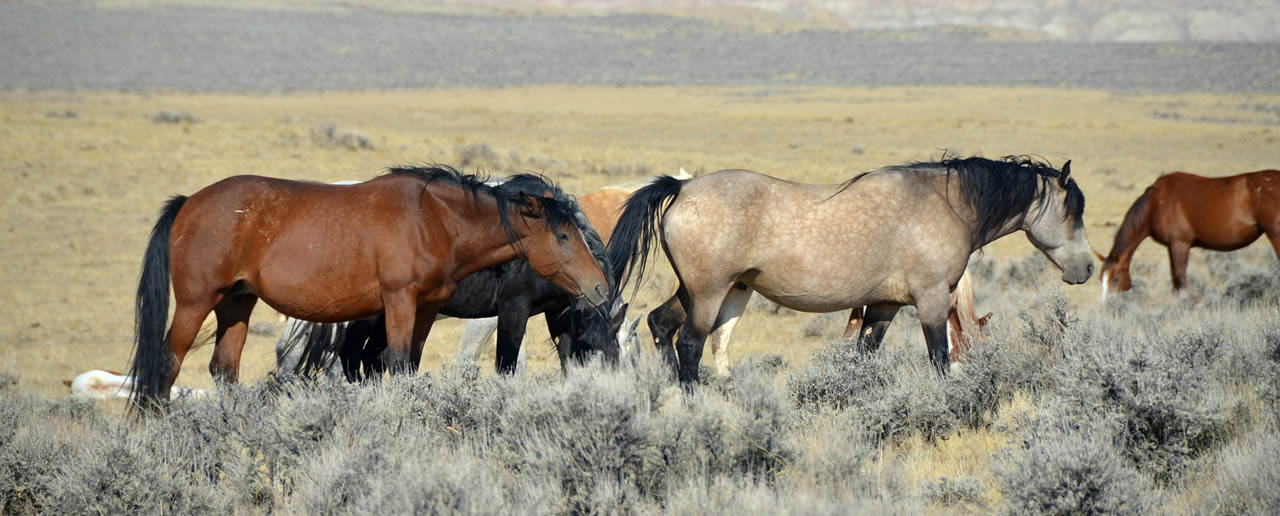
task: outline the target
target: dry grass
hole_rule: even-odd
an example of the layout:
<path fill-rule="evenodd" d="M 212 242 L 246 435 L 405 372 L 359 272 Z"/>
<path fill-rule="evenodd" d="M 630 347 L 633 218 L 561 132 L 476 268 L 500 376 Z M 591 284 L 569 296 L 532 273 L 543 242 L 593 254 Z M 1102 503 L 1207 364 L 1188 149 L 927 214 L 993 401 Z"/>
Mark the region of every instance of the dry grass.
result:
<path fill-rule="evenodd" d="M 458 161 L 457 149 L 468 144 L 487 144 L 500 156 L 542 156 L 565 164 L 553 177 L 573 193 L 639 178 L 595 173 L 620 164 L 643 164 L 651 174 L 742 167 L 807 182 L 836 182 L 874 167 L 935 156 L 943 149 L 982 154 L 1034 153 L 1058 163 L 1069 157 L 1088 199 L 1086 219 L 1094 246 L 1104 252 L 1128 204 L 1159 174 L 1176 169 L 1219 175 L 1276 166 L 1277 128 L 1274 116 L 1236 106 L 1280 103 L 1280 96 L 1141 95 L 1017 88 L 772 88 L 656 88 L 540 87 L 493 90 L 454 90 L 264 96 L 27 92 L 0 92 L 0 175 L 7 187 L 0 194 L 0 260 L 6 273 L 0 280 L 0 354 L 21 376 L 21 388 L 50 396 L 64 392 L 61 381 L 90 368 L 124 369 L 130 351 L 133 293 L 145 237 L 163 200 L 172 193 L 189 193 L 227 175 L 249 173 L 326 181 L 371 177 L 392 164 Z M 732 352 L 733 361 L 763 353 L 780 353 L 791 368 L 804 364 L 820 341 L 801 334 L 807 315 L 788 313 L 768 316 L 754 310 L 739 324 Z M 426 371 L 452 358 L 461 324 L 439 323 L 423 356 Z M 1161 247 L 1148 243 L 1138 253 L 1139 275 L 1155 293 L 1166 287 L 1167 261 Z M 246 348 L 242 378 L 252 382 L 271 369 L 271 336 L 254 335 Z M 326 124 L 367 137 L 372 148 L 356 150 L 313 144 L 310 129 Z M 207 388 L 209 347 L 187 358 L 179 384 Z M 531 367 L 547 369 L 555 364 L 540 322 L 530 328 Z M 1028 254 L 1033 248 L 1020 236 L 993 243 L 987 255 L 999 261 Z M 671 291 L 659 280 L 645 287 L 635 308 L 646 311 Z M 1094 303 L 1098 288 L 1092 283 L 1065 291 L 1077 308 Z M 150 118 L 157 111 L 189 112 L 197 123 L 159 124 Z M 1205 282 L 1203 253 L 1193 253 L 1192 283 Z M 254 321 L 272 321 L 272 310 L 260 306 Z M 1179 112 L 1177 119 L 1152 115 Z"/>

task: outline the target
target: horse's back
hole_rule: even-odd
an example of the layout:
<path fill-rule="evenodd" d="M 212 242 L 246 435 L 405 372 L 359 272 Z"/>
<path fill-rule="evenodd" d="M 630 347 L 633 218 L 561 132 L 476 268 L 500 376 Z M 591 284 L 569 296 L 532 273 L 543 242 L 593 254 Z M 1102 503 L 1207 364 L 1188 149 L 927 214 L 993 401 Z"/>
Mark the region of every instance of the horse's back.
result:
<path fill-rule="evenodd" d="M 414 237 L 420 237 L 421 216 L 416 216 L 422 181 L 407 177 L 380 177 L 363 183 L 344 186 L 257 176 L 232 176 L 192 194 L 177 217 L 171 236 L 173 268 L 204 271 L 174 284 L 175 294 L 200 296 L 202 292 L 225 291 L 241 281 L 247 289 L 281 312 L 327 322 L 363 316 L 380 308 L 379 277 L 390 266 L 399 263 L 386 260 L 386 247 L 411 248 Z M 340 285 L 349 293 L 351 313 L 316 315 L 328 309 L 311 303 L 315 290 Z"/>
<path fill-rule="evenodd" d="M 963 270 L 963 260 L 955 267 L 926 271 L 914 265 L 925 256 L 951 246 L 958 255 L 968 256 L 968 241 L 940 242 L 914 236 L 936 234 L 960 234 L 951 210 L 941 198 L 932 203 L 926 195 L 933 191 L 912 180 L 918 172 L 884 168 L 844 184 L 802 184 L 744 170 L 724 170 L 688 181 L 663 219 L 664 244 L 685 281 L 698 274 L 716 283 L 722 278 L 734 278 L 774 301 L 797 310 L 823 312 L 871 303 L 909 301 L 906 268 L 955 281 Z M 939 230 L 937 224 L 952 224 Z"/>
<path fill-rule="evenodd" d="M 1277 210 L 1275 202 L 1267 202 L 1257 182 L 1275 182 L 1272 192 L 1280 192 L 1280 178 L 1269 180 L 1259 172 L 1220 177 L 1207 177 L 1184 172 L 1173 172 L 1160 177 L 1152 186 L 1148 203 L 1152 212 L 1152 235 L 1163 244 L 1184 241 L 1196 246 L 1222 251 L 1235 250 L 1251 243 L 1261 234 L 1265 219 L 1275 219 Z"/>
<path fill-rule="evenodd" d="M 621 208 L 631 193 L 629 189 L 614 187 L 605 187 L 578 199 L 581 208 L 591 224 L 604 239 L 606 244 L 616 225 L 621 212 Z"/>

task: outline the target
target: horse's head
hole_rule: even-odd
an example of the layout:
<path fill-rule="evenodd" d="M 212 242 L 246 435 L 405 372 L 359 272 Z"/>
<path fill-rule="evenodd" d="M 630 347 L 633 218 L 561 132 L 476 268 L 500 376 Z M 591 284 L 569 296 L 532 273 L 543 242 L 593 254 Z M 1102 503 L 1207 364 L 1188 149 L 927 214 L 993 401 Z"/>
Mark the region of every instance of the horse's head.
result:
<path fill-rule="evenodd" d="M 519 240 L 518 246 L 534 272 L 581 299 L 591 307 L 602 307 L 608 300 L 611 288 L 596 255 L 587 244 L 588 236 L 577 217 L 579 211 L 575 202 L 541 177 L 529 175 L 517 175 L 497 188 L 506 189 L 513 194 L 513 199 L 519 208 L 516 223 Z"/>
<path fill-rule="evenodd" d="M 1084 196 L 1075 181 L 1070 178 L 1070 161 L 1066 161 L 1057 177 L 1046 177 L 1042 184 L 1043 191 L 1039 199 L 1038 213 L 1026 219 L 1023 228 L 1030 242 L 1043 252 L 1063 272 L 1062 279 L 1069 284 L 1081 284 L 1088 280 L 1094 270 L 1093 253 L 1087 238 L 1083 222 Z"/>
<path fill-rule="evenodd" d="M 1104 257 L 1099 253 L 1094 252 L 1102 262 L 1100 273 L 1101 293 L 1100 301 L 1105 304 L 1109 295 L 1111 292 L 1121 292 L 1130 290 L 1131 286 L 1131 279 L 1128 264 L 1123 264 L 1116 256 L 1110 256 Z"/>

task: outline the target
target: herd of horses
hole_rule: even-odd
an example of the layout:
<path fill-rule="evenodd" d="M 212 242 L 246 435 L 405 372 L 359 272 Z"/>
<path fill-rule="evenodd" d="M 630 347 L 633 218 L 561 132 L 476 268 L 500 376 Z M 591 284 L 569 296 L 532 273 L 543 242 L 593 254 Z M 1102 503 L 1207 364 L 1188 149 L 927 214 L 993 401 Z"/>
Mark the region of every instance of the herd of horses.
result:
<path fill-rule="evenodd" d="M 218 380 L 236 382 L 251 311 L 259 299 L 291 319 L 278 350 L 281 366 L 303 373 L 337 372 L 352 381 L 415 370 L 434 321 L 440 316 L 492 320 L 482 338 L 498 330 L 496 369 L 504 374 L 515 371 L 528 318 L 543 313 L 562 364 L 599 354 L 612 363 L 639 350 L 634 332 L 639 318 L 628 319 L 625 291 L 638 289 L 656 249 L 661 248 L 678 281 L 674 294 L 646 317 L 654 343 L 683 387 L 696 385 L 704 346 L 710 339 L 715 373 L 727 373 L 727 345 L 753 293 L 793 310 L 815 312 L 851 311 L 845 335 L 870 352 L 876 350 L 901 306 L 916 306 L 931 365 L 944 375 L 992 315 L 975 317 L 967 264 L 989 242 L 1020 230 L 1061 272 L 1064 283 L 1081 285 L 1093 275 L 1095 255 L 1085 235 L 1083 192 L 1071 176 L 1070 160 L 1057 169 L 1036 158 L 944 157 L 940 160 L 879 168 L 837 184 L 803 184 L 744 170 L 725 170 L 697 177 L 660 176 L 638 186 L 605 189 L 574 199 L 545 177 L 525 174 L 494 182 L 444 166 L 403 167 L 361 183 L 329 184 L 237 175 L 166 203 L 149 237 L 137 293 L 135 349 L 128 381 L 134 405 L 151 410 L 163 407 L 202 322 L 212 311 L 216 320 L 210 373 Z M 1175 290 L 1184 287 L 1188 248 L 1238 249 L 1266 234 L 1280 258 L 1280 171 L 1269 170 L 1223 178 L 1204 178 L 1183 173 L 1164 175 L 1133 203 L 1102 266 L 1103 294 L 1129 288 L 1128 268 L 1135 248 L 1147 235 L 1169 248 Z M 170 287 L 175 307 L 169 320 Z"/>

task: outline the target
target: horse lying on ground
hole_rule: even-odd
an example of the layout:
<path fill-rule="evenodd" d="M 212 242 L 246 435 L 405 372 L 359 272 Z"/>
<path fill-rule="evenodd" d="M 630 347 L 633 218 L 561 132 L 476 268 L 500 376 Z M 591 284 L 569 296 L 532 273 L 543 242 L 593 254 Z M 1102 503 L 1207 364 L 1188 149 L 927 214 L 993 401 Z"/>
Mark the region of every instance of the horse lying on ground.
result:
<path fill-rule="evenodd" d="M 892 318 L 902 305 L 916 305 L 932 363 L 942 373 L 950 367 L 946 330 L 951 293 L 963 273 L 971 254 L 995 239 L 1019 230 L 1062 271 L 1065 283 L 1081 284 L 1091 276 L 1094 264 L 1083 226 L 1084 196 L 1070 176 L 1070 162 L 1059 171 L 1040 161 L 1013 157 L 1000 161 L 974 157 L 888 167 L 861 174 L 840 185 L 815 185 L 795 183 L 744 170 L 727 170 L 685 181 L 662 176 L 630 197 L 609 243 L 609 257 L 620 286 L 633 274 L 640 280 L 654 239 L 658 238 L 681 284 L 675 296 L 688 319 L 663 311 L 669 301 L 649 316 L 663 324 L 654 332 L 660 348 L 684 385 L 696 384 L 704 340 L 710 332 L 739 318 L 753 290 L 784 307 L 811 312 L 830 312 L 866 306 L 863 346 L 876 350 Z M 852 221 L 860 225 L 848 231 L 832 231 Z M 678 329 L 681 336 L 673 348 L 670 340 Z"/>
<path fill-rule="evenodd" d="M 470 274 L 522 257 L 534 271 L 594 307 L 606 303 L 610 289 L 606 277 L 589 250 L 571 208 L 554 199 L 499 186 L 493 187 L 448 167 L 392 168 L 390 173 L 360 184 L 339 186 L 252 176 L 236 176 L 220 181 L 188 197 L 175 196 L 165 206 L 149 240 L 137 296 L 136 344 L 130 375 L 137 378 L 134 402 L 145 409 L 163 405 L 204 317 L 212 310 L 218 320 L 210 371 L 217 380 L 236 382 L 250 314 L 259 298 L 284 315 L 320 322 L 346 321 L 385 312 L 389 364 L 392 371 L 415 371 L 436 313 L 452 296 L 459 280 Z M 171 278 L 176 307 L 168 333 L 166 327 Z M 527 180 L 553 186 L 532 175 Z"/>
<path fill-rule="evenodd" d="M 619 353 L 618 338 L 622 335 L 626 308 L 616 293 L 611 296 L 608 317 L 579 303 L 578 297 L 538 275 L 525 260 L 516 259 L 471 274 L 458 281 L 455 293 L 439 311 L 437 316 L 469 319 L 459 356 L 470 356 L 473 363 L 479 352 L 480 336 L 487 341 L 486 325 L 473 326 L 476 321 L 492 320 L 498 332 L 498 349 L 495 368 L 499 373 L 510 374 L 517 370 L 528 319 L 536 314 L 544 314 L 563 367 L 571 358 L 581 362 L 591 353 L 602 352 L 609 361 L 616 361 Z M 311 373 L 334 369 L 337 365 L 350 382 L 382 372 L 380 356 L 386 344 L 383 318 L 379 315 L 366 319 L 326 325 L 289 319 L 277 345 L 277 369 Z M 506 189 L 533 196 L 546 195 L 568 208 L 592 255 L 602 270 L 610 270 L 605 253 L 605 244 L 575 200 L 558 188 L 518 177 L 510 181 L 492 183 Z"/>
<path fill-rule="evenodd" d="M 1190 248 L 1199 247 L 1219 251 L 1233 251 L 1249 245 L 1265 234 L 1270 241 L 1276 256 L 1280 259 L 1280 170 L 1264 170 L 1227 177 L 1208 178 L 1182 172 L 1176 172 L 1160 176 L 1130 207 L 1117 233 L 1110 253 L 1104 258 L 1101 271 L 1102 299 L 1104 303 L 1111 291 L 1128 291 L 1131 287 L 1130 266 L 1133 255 L 1141 242 L 1149 236 L 1168 248 L 1172 283 L 1176 294 L 1186 286 L 1186 271 Z"/>
<path fill-rule="evenodd" d="M 97 399 L 133 398 L 134 394 L 135 379 L 131 376 L 123 375 L 117 372 L 100 370 L 91 370 L 77 375 L 75 379 L 64 381 L 64 385 L 70 388 L 71 394 L 75 396 Z M 204 394 L 203 390 L 180 387 L 174 386 L 171 391 L 171 397 L 199 396 Z"/>

